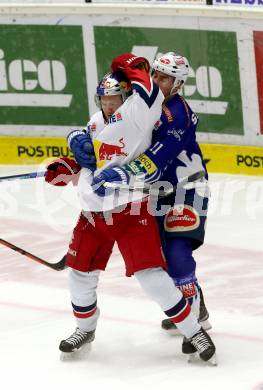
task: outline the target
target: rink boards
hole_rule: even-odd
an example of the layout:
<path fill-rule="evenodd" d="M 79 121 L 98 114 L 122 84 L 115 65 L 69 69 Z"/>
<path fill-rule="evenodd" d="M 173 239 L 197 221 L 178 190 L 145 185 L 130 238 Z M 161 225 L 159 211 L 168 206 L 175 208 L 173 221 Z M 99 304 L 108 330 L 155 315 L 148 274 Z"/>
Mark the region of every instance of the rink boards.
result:
<path fill-rule="evenodd" d="M 68 147 L 65 138 L 59 137 L 0 137 L 1 148 L 2 152 L 0 156 L 0 164 L 13 164 L 17 165 L 36 164 L 41 164 L 58 157 L 72 157 L 72 153 Z M 254 146 L 215 144 L 206 144 L 202 143 L 201 147 L 207 166 L 208 171 L 212 173 L 225 173 L 236 174 L 259 175 L 263 175 L 263 148 Z"/>

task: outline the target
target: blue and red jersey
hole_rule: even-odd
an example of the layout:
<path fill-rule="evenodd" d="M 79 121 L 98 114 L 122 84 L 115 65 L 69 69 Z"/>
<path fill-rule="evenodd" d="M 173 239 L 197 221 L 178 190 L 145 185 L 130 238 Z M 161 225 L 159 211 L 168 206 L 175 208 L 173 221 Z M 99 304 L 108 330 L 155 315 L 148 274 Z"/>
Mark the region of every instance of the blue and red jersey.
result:
<path fill-rule="evenodd" d="M 191 109 L 183 97 L 178 94 L 174 94 L 168 101 L 164 103 L 160 120 L 156 123 L 152 138 L 152 144 L 143 154 L 138 157 L 137 161 L 143 166 L 146 171 L 145 181 L 149 183 L 155 182 L 159 180 L 168 181 L 173 185 L 177 184 L 178 180 L 191 175 L 201 170 L 207 172 L 202 153 L 196 139 L 196 130 L 198 122 L 198 117 Z"/>

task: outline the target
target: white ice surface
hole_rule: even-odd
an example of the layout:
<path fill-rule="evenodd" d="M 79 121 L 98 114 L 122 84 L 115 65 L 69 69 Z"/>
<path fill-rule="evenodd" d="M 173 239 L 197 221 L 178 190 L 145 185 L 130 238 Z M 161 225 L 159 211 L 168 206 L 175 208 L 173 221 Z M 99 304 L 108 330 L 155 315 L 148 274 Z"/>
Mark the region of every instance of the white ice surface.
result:
<path fill-rule="evenodd" d="M 98 302 L 101 309 L 101 316 L 91 352 L 86 359 L 63 362 L 59 360 L 58 344 L 61 339 L 68 336 L 75 328 L 67 287 L 67 271 L 56 272 L 36 263 L 5 247 L 0 247 L 0 371 L 1 389 L 107 389 L 123 390 L 136 389 L 234 390 L 263 390 L 263 300 L 262 296 L 263 274 L 263 178 L 223 175 L 211 175 L 212 193 L 205 245 L 195 253 L 198 264 L 198 276 L 203 288 L 213 327 L 211 334 L 217 346 L 218 367 L 209 367 L 198 361 L 189 365 L 181 352 L 181 338 L 170 336 L 159 328 L 163 316 L 159 308 L 144 295 L 134 278 L 126 278 L 121 257 L 116 247 L 106 272 L 102 274 L 98 291 Z M 64 253 L 79 211 L 75 190 L 72 186 L 57 188 L 43 184 L 43 179 L 0 183 L 0 237 L 9 241 L 47 260 L 58 261 Z M 29 167 L 14 167 L 0 166 L 1 175 L 34 170 Z"/>

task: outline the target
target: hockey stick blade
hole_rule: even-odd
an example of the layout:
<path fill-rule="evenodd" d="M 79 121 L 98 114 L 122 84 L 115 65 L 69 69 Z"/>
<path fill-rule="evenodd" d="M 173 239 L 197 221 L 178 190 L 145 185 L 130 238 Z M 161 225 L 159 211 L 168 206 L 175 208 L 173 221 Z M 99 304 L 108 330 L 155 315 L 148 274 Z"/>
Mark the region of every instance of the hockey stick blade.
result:
<path fill-rule="evenodd" d="M 41 264 L 54 270 L 58 271 L 62 270 L 66 268 L 66 255 L 58 262 L 53 264 L 46 261 L 40 258 L 13 244 L 7 241 L 0 238 L 0 244 L 1 244 L 25 256 L 30 259 L 35 261 Z"/>
<path fill-rule="evenodd" d="M 107 188 L 109 188 L 115 190 L 139 191 L 140 191 L 144 194 L 151 195 L 158 195 L 161 197 L 167 196 L 174 192 L 179 188 L 183 188 L 186 184 L 191 183 L 193 183 L 205 177 L 206 173 L 205 171 L 201 170 L 202 171 L 198 171 L 191 175 L 185 177 L 179 180 L 177 185 L 175 186 L 170 187 L 168 191 L 162 190 L 161 189 L 152 187 L 152 185 L 146 187 L 143 181 L 141 182 L 142 186 L 135 187 L 132 187 L 126 184 L 107 183 L 107 182 L 103 185 Z"/>
<path fill-rule="evenodd" d="M 9 176 L 6 176 L 0 177 L 0 182 L 5 181 L 10 181 L 19 179 L 22 180 L 27 179 L 31 179 L 40 177 L 44 177 L 46 173 L 45 171 L 42 171 L 38 172 L 34 172 L 22 174 L 18 174 Z"/>

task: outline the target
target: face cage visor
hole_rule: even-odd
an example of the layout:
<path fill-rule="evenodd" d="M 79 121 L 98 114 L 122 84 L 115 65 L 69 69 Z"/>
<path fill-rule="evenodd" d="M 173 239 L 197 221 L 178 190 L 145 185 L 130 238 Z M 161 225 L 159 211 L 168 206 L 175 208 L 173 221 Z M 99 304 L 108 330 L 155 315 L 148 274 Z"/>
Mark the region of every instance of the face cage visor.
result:
<path fill-rule="evenodd" d="M 131 94 L 133 92 L 123 90 L 122 88 L 108 89 L 97 87 L 97 92 L 94 97 L 95 103 L 98 108 L 101 109 L 101 97 L 104 96 L 117 96 L 117 95 L 121 96 L 122 100 L 123 103 Z"/>

